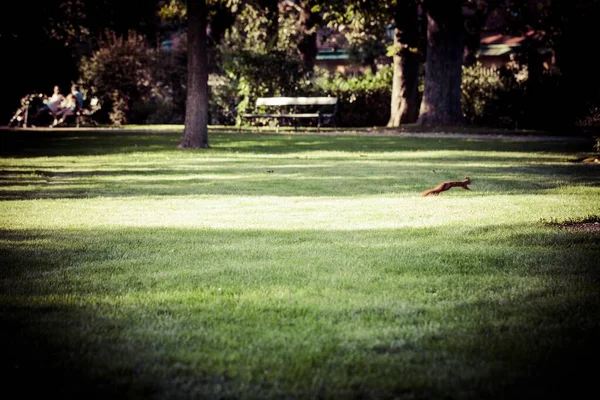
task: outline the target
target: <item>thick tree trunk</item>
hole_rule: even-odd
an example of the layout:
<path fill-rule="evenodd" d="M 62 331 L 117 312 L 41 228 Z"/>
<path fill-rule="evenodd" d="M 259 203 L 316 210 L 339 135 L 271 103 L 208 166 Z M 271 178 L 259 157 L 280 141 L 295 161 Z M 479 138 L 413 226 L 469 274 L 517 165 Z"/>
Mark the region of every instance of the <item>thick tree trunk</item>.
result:
<path fill-rule="evenodd" d="M 396 51 L 393 57 L 393 64 L 394 70 L 391 103 L 391 111 L 388 127 L 397 127 L 401 124 L 416 122 L 418 115 L 418 75 L 419 71 L 418 42 L 418 15 L 417 4 L 415 0 L 398 1 L 395 10 L 395 22 L 396 26 L 394 38 L 394 45 Z"/>
<path fill-rule="evenodd" d="M 464 45 L 464 20 L 461 0 L 430 0 L 425 3 L 427 11 L 427 38 L 428 42 L 424 94 L 422 99 L 418 124 L 423 125 L 459 125 L 463 123 L 463 118 L 461 110 L 461 86 Z"/>
<path fill-rule="evenodd" d="M 388 123 L 388 127 L 397 127 L 401 124 L 409 123 L 413 123 L 417 120 L 419 108 L 418 87 L 419 58 L 417 53 L 406 48 L 399 54 L 394 55 L 393 60 L 394 71 L 392 91 L 390 119 Z"/>
<path fill-rule="evenodd" d="M 188 70 L 185 124 L 183 138 L 179 145 L 180 149 L 191 148 L 208 148 L 208 61 L 206 45 L 207 10 L 205 0 L 187 0 L 188 34 Z"/>
<path fill-rule="evenodd" d="M 318 52 L 317 43 L 317 35 L 316 33 L 314 17 L 311 10 L 311 5 L 309 0 L 302 0 L 300 6 L 300 14 L 298 23 L 300 32 L 302 32 L 302 39 L 298 45 L 298 49 L 302 60 L 306 70 L 310 72 L 314 71 L 314 63 Z"/>
<path fill-rule="evenodd" d="M 543 93 L 543 59 L 540 53 L 538 52 L 539 44 L 532 40 L 526 43 L 527 55 L 527 64 L 528 78 L 526 84 L 526 121 L 527 127 L 534 127 L 539 126 L 539 121 L 543 121 L 545 112 L 544 102 L 542 97 Z M 551 120 L 551 118 L 546 119 Z"/>

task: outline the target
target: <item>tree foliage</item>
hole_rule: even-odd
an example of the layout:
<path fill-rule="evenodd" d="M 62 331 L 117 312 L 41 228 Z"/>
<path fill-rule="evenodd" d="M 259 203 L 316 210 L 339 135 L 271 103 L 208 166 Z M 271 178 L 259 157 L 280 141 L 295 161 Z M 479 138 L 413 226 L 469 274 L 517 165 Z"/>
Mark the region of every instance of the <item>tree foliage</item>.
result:
<path fill-rule="evenodd" d="M 120 36 L 113 32 L 107 32 L 100 42 L 100 48 L 90 57 L 83 57 L 80 67 L 81 83 L 83 87 L 98 96 L 110 111 L 109 118 L 114 124 L 122 124 L 141 121 L 130 121 L 130 112 L 135 102 L 148 102 L 154 96 L 160 96 L 160 86 L 154 75 L 154 65 L 157 60 L 157 52 L 148 46 L 144 37 L 134 32 L 130 32 L 126 37 Z"/>
<path fill-rule="evenodd" d="M 300 94 L 324 89 L 320 72 L 310 77 L 317 51 L 316 30 L 344 35 L 340 42 L 348 47 L 353 61 L 371 68 L 372 75 L 393 57 L 395 73 L 387 104 L 391 111 L 390 127 L 409 122 L 413 118 L 399 120 L 394 111 L 419 100 L 419 96 L 403 96 L 393 88 L 414 89 L 424 63 L 434 62 L 426 68 L 424 106 L 421 110 L 421 122 L 438 124 L 442 119 L 431 118 L 431 109 L 442 110 L 456 122 L 461 111 L 469 123 L 487 120 L 472 116 L 498 109 L 502 115 L 501 101 L 521 101 L 522 113 L 518 118 L 519 124 L 532 127 L 544 121 L 557 126 L 558 116 L 566 123 L 580 120 L 591 121 L 589 115 L 600 107 L 600 82 L 589 46 L 590 38 L 596 37 L 595 22 L 600 15 L 600 0 L 389 0 L 385 1 L 351 0 L 336 1 L 316 0 L 206 0 L 208 71 L 211 75 L 210 108 L 211 121 L 233 123 L 238 112 L 245 110 L 257 96 L 272 94 Z M 182 122 L 188 86 L 186 65 L 188 58 L 185 50 L 162 51 L 156 45 L 177 32 L 186 44 L 187 5 L 181 0 L 47 0 L 32 7 L 28 2 L 11 3 L 10 11 L 0 15 L 0 43 L 12 62 L 5 65 L 11 78 L 22 83 L 16 88 L 9 88 L 7 98 L 17 99 L 30 92 L 49 91 L 55 83 L 66 89 L 74 81 L 83 82 L 84 89 L 97 91 L 109 109 L 108 114 L 114 122 Z M 473 73 L 478 69 L 475 57 L 486 21 L 491 16 L 502 22 L 496 28 L 507 34 L 526 36 L 517 60 L 527 67 L 529 79 L 515 86 L 494 78 L 516 92 L 513 98 L 485 79 L 478 89 Z M 424 51 L 426 14 L 438 9 L 449 10 L 463 9 L 464 21 L 454 24 L 451 30 L 433 40 L 430 32 L 429 45 L 438 41 L 447 52 Z M 463 32 L 466 51 L 465 69 L 459 68 L 461 45 L 454 33 Z M 397 10 L 408 5 L 419 7 L 417 15 L 407 11 L 398 14 Z M 453 72 L 433 72 L 435 66 L 450 64 Z M 39 65 L 45 74 L 28 74 L 29 65 Z M 390 44 L 389 30 L 395 28 L 395 44 Z M 442 18 L 439 25 L 445 30 L 450 22 Z M 417 37 L 407 38 L 407 31 L 414 35 L 415 17 Z M 557 61 L 553 68 L 543 65 L 550 60 Z M 462 107 L 459 93 L 461 80 L 463 85 Z M 464 97 L 466 86 L 474 97 Z M 7 101 L 5 97 L 0 107 L 6 109 Z M 460 79 L 460 70 L 468 74 Z M 498 94 L 488 98 L 488 91 Z"/>

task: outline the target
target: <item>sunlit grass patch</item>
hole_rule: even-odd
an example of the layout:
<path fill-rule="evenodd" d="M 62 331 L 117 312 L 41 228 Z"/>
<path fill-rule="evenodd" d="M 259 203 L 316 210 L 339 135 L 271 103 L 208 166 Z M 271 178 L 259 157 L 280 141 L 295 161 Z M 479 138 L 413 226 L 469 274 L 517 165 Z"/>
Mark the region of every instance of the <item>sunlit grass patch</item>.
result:
<path fill-rule="evenodd" d="M 557 394 L 574 398 L 592 387 L 600 322 L 597 291 L 599 247 L 597 232 L 570 232 L 540 221 L 578 219 L 600 214 L 597 166 L 574 163 L 584 150 L 579 144 L 515 143 L 387 137 L 211 134 L 212 149 L 184 152 L 175 150 L 178 133 L 157 131 L 150 133 L 59 132 L 6 137 L 0 161 L 0 336 L 7 347 L 1 364 L 9 389 L 18 388 L 20 393 L 112 398 L 327 398 L 499 398 Z M 421 191 L 446 179 L 459 179 L 470 176 L 472 191 L 453 189 L 436 197 L 421 198 Z"/>

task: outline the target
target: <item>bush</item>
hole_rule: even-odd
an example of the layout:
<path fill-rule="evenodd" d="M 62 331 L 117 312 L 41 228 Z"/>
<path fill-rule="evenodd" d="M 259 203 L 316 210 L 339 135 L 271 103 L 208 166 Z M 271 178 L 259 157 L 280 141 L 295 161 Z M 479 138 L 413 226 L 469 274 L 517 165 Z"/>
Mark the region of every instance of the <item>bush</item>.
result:
<path fill-rule="evenodd" d="M 599 99 L 595 101 L 590 101 L 587 105 L 587 111 L 584 116 L 579 118 L 577 122 L 577 125 L 584 128 L 600 128 L 600 99 Z"/>
<path fill-rule="evenodd" d="M 273 51 L 267 54 L 262 54 L 244 50 L 238 51 L 227 51 L 223 53 L 222 62 L 223 75 L 221 84 L 213 86 L 211 92 L 211 106 L 213 118 L 225 122 L 239 122 L 238 115 L 252 109 L 257 97 L 276 96 L 295 96 L 306 94 L 307 77 L 302 68 L 302 63 L 298 57 L 292 57 L 283 51 Z"/>
<path fill-rule="evenodd" d="M 184 40 L 182 44 L 171 50 L 158 52 L 156 62 L 153 66 L 153 70 L 156 81 L 160 89 L 156 90 L 156 96 L 143 106 L 149 113 L 146 118 L 146 123 L 175 124 L 179 124 L 184 122 L 186 97 L 187 93 L 186 87 L 187 83 L 187 45 Z"/>
<path fill-rule="evenodd" d="M 218 84 L 211 86 L 211 119 L 212 123 L 227 124 L 239 123 L 237 116 L 241 113 L 251 111 L 257 98 L 269 96 L 330 96 L 338 98 L 338 117 L 336 122 L 337 126 L 373 126 L 384 125 L 388 122 L 390 110 L 391 83 L 393 72 L 391 67 L 385 67 L 375 74 L 368 72 L 363 76 L 347 76 L 325 72 L 317 72 L 311 77 L 303 72 L 300 60 L 281 52 L 275 52 L 268 54 L 259 54 L 243 51 L 235 54 L 225 54 L 223 65 L 226 75 L 220 77 L 222 81 Z"/>
<path fill-rule="evenodd" d="M 392 66 L 386 66 L 374 74 L 368 71 L 362 76 L 347 76 L 325 72 L 320 73 L 315 79 L 311 89 L 314 95 L 334 96 L 338 98 L 338 110 L 337 125 L 343 127 L 351 127 L 380 126 L 386 125 L 390 116 L 390 103 L 393 73 Z"/>
<path fill-rule="evenodd" d="M 147 102 L 134 102 L 129 115 L 129 119 L 132 121 L 137 121 L 134 123 L 147 124 L 184 124 L 184 111 L 178 109 L 172 101 L 166 101 L 158 99 L 152 99 Z"/>
<path fill-rule="evenodd" d="M 251 111 L 257 98 L 265 96 L 333 96 L 339 99 L 336 125 L 343 127 L 385 126 L 389 119 L 393 71 L 391 66 L 386 66 L 374 73 L 368 71 L 359 76 L 347 76 L 318 70 L 313 74 L 306 73 L 298 56 L 285 51 L 274 50 L 268 53 L 262 53 L 251 50 L 233 50 L 224 46 L 210 49 L 217 54 L 211 55 L 209 115 L 211 124 L 228 125 L 240 123 L 239 114 Z M 80 66 L 81 78 L 79 82 L 86 91 L 101 98 L 105 117 L 115 124 L 136 123 L 183 123 L 185 114 L 187 67 L 186 45 L 165 53 L 152 49 L 141 36 L 131 33 L 124 39 L 110 33 L 91 58 L 82 58 Z M 463 67 L 462 92 L 462 111 L 467 122 L 482 126 L 513 128 L 558 126 L 563 114 L 561 110 L 559 76 L 545 75 L 535 87 L 526 87 L 526 71 L 515 68 L 486 69 L 477 64 L 470 67 Z M 579 120 L 582 126 L 598 126 L 600 119 L 597 104 L 591 104 L 588 116 Z"/>
<path fill-rule="evenodd" d="M 523 71 L 519 69 L 506 67 L 498 68 L 485 68 L 479 63 L 469 67 L 463 67 L 462 86 L 462 111 L 467 122 L 479 125 L 495 127 L 515 128 L 523 122 L 525 106 L 525 83 L 520 77 Z"/>
<path fill-rule="evenodd" d="M 126 38 L 118 37 L 113 33 L 108 33 L 106 39 L 100 43 L 100 47 L 90 58 L 84 57 L 80 64 L 81 84 L 101 99 L 103 106 L 108 108 L 108 116 L 113 124 L 137 123 L 143 123 L 139 116 L 131 112 L 135 102 L 147 102 L 153 97 L 161 97 L 160 86 L 154 78 L 153 67 L 156 62 L 156 51 L 149 47 L 143 37 L 132 32 Z"/>

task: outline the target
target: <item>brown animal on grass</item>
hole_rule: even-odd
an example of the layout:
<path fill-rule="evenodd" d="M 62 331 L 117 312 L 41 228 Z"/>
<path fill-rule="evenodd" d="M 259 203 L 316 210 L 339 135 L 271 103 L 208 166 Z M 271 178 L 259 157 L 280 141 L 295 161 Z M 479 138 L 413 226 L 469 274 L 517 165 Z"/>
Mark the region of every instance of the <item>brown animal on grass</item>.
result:
<path fill-rule="evenodd" d="M 467 185 L 471 184 L 471 180 L 468 177 L 461 181 L 449 181 L 443 182 L 431 189 L 425 190 L 422 194 L 423 197 L 430 195 L 438 196 L 441 192 L 446 191 L 453 187 L 460 187 L 466 190 L 471 190 Z"/>

